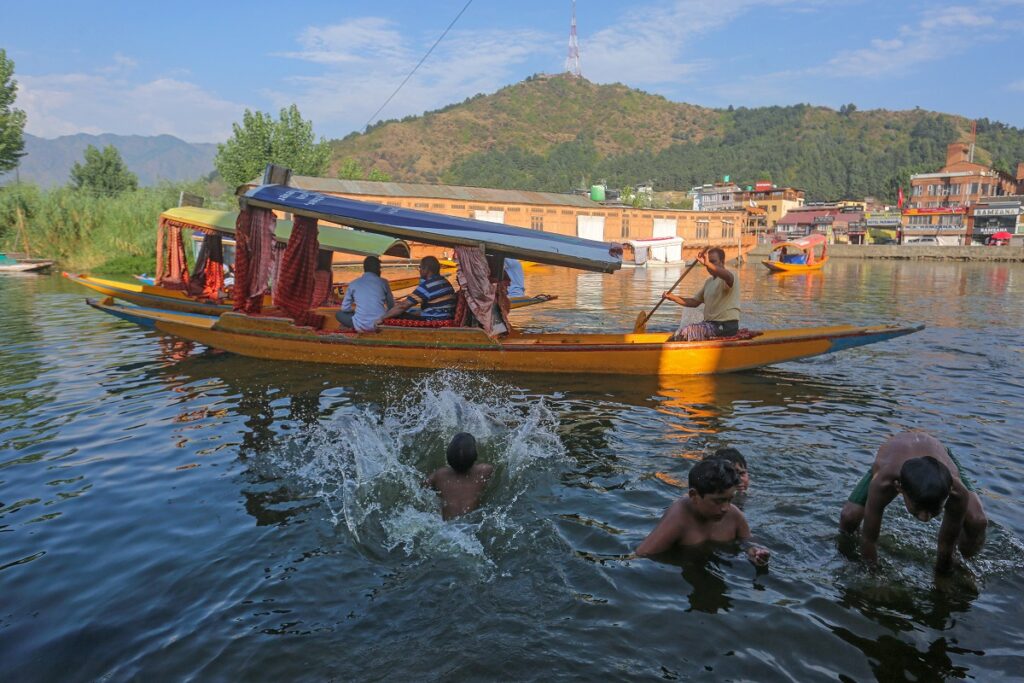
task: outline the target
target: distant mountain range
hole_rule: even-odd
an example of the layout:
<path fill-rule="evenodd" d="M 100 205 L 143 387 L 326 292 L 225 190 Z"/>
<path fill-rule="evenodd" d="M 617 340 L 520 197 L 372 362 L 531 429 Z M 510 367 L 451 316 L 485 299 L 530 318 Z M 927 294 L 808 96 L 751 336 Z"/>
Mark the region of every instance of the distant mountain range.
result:
<path fill-rule="evenodd" d="M 965 117 L 917 109 L 907 111 L 859 110 L 851 103 L 839 109 L 808 105 L 715 109 L 677 102 L 619 84 L 603 85 L 564 75 L 539 76 L 420 115 L 382 122 L 332 142 L 332 160 L 326 175 L 334 176 L 347 160 L 356 160 L 364 171 L 379 170 L 398 182 L 419 182 L 561 192 L 603 180 L 614 188 L 653 183 L 655 191 L 684 191 L 695 185 L 723 180 L 724 175 L 743 186 L 761 180 L 805 189 L 809 201 L 873 196 L 894 201 L 898 185 L 907 189 L 909 174 L 936 171 L 944 164 L 947 144 L 969 137 L 973 123 Z M 20 178 L 48 187 L 67 183 L 72 165 L 82 159 L 86 147 L 113 144 L 144 186 L 161 180 L 186 181 L 208 176 L 214 169 L 215 144 L 191 144 L 169 135 L 151 137 L 79 134 L 51 140 L 25 135 L 27 155 L 20 166 Z M 1024 158 L 1024 130 L 986 119 L 977 119 L 977 160 L 1011 173 Z"/>
<path fill-rule="evenodd" d="M 170 135 L 148 136 L 103 134 L 99 135 L 77 134 L 48 139 L 26 134 L 24 138 L 26 156 L 22 158 L 18 173 L 21 181 L 34 183 L 45 188 L 67 184 L 73 164 L 83 162 L 85 150 L 90 144 L 100 149 L 110 144 L 117 148 L 129 169 L 136 174 L 142 186 L 154 185 L 162 181 L 190 181 L 209 175 L 214 169 L 213 161 L 217 150 L 216 143 L 189 143 Z M 14 177 L 13 172 L 0 177 L 0 184 L 10 182 Z"/>

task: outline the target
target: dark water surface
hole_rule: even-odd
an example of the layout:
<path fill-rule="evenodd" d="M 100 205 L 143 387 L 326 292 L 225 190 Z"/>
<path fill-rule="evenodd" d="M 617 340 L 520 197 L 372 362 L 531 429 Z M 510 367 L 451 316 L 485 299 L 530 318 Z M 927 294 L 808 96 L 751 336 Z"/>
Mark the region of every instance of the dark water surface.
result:
<path fill-rule="evenodd" d="M 0 278 L 0 681 L 453 679 L 916 680 L 1021 680 L 1024 633 L 1024 372 L 1024 266 L 832 260 L 825 275 L 771 277 L 751 263 L 740 271 L 745 327 L 924 321 L 926 331 L 891 342 L 745 374 L 704 378 L 560 377 L 368 370 L 258 361 L 212 352 L 107 317 L 84 306 L 85 292 L 52 276 Z M 885 436 L 910 427 L 929 430 L 953 449 L 977 484 L 992 524 L 985 549 L 938 585 L 932 572 L 938 523 L 920 524 L 894 503 L 886 513 L 879 571 L 868 573 L 836 533 L 837 511 Z M 737 446 L 749 459 L 753 487 L 743 506 L 755 534 L 774 552 L 770 570 L 761 573 L 727 549 L 666 564 L 628 558 L 680 490 L 692 460 L 724 444 Z M 513 314 L 524 327 L 623 329 L 680 274 L 674 267 L 595 276 L 554 269 L 528 270 L 528 289 L 560 294 L 557 301 Z M 456 523 L 441 523 L 434 498 L 418 486 L 423 475 L 443 463 L 444 444 L 457 430 L 473 431 L 498 474 L 485 508 Z M 666 329 L 679 322 L 680 309 L 667 303 L 650 327 Z"/>

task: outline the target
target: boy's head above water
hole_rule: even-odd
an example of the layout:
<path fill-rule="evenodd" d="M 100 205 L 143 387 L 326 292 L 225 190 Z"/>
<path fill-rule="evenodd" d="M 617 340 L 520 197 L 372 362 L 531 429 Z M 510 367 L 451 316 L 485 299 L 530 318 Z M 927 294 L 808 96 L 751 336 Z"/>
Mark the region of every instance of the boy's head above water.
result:
<path fill-rule="evenodd" d="M 447 462 L 452 469 L 459 473 L 466 473 L 471 469 L 477 458 L 477 447 L 475 437 L 468 433 L 463 432 L 455 435 L 447 448 L 446 454 Z"/>
<path fill-rule="evenodd" d="M 726 461 L 732 464 L 739 478 L 739 483 L 737 486 L 738 492 L 746 492 L 749 487 L 750 480 L 748 472 L 747 462 L 745 458 L 736 448 L 727 447 L 717 449 L 713 454 L 705 456 L 704 460 L 708 461 L 717 459 Z"/>
<path fill-rule="evenodd" d="M 925 456 L 906 460 L 902 465 L 896 489 L 902 493 L 907 510 L 920 520 L 926 521 L 941 514 L 945 502 L 951 493 L 952 478 L 947 468 L 934 457 Z"/>
<path fill-rule="evenodd" d="M 739 477 L 733 464 L 723 459 L 713 458 L 699 462 L 691 468 L 688 478 L 689 484 L 689 498 L 691 506 L 700 516 L 711 519 L 722 519 L 728 511 L 739 485 Z"/>

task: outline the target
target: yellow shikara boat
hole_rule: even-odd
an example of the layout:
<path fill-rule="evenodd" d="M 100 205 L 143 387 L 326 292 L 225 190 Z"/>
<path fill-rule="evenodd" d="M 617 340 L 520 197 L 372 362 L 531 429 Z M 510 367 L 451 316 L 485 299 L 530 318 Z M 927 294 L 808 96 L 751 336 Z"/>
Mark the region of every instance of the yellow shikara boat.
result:
<path fill-rule="evenodd" d="M 774 244 L 768 259 L 762 260 L 762 264 L 771 271 L 777 273 L 800 273 L 821 270 L 828 260 L 827 249 L 827 240 L 825 235 L 815 233 L 805 237 L 790 241 Z M 820 253 L 815 252 L 820 245 Z"/>
<path fill-rule="evenodd" d="M 490 337 L 478 327 L 400 327 L 383 324 L 376 333 L 363 333 L 298 326 L 291 318 L 229 312 L 218 317 L 173 313 L 163 309 L 119 305 L 110 300 L 89 303 L 103 311 L 185 339 L 246 356 L 266 359 L 383 367 L 442 368 L 539 373 L 580 373 L 649 376 L 695 375 L 732 372 L 824 354 L 892 339 L 924 329 L 922 325 L 839 326 L 773 330 L 701 342 L 672 341 L 668 332 L 636 333 L 525 333 L 512 329 L 507 334 Z M 262 185 L 247 192 L 242 199 L 248 210 L 272 209 L 343 224 L 357 229 L 444 247 L 473 247 L 498 260 L 492 267 L 501 270 L 500 258 L 507 257 L 598 272 L 612 272 L 621 266 L 621 247 L 617 245 L 335 197 L 279 185 Z"/>
<path fill-rule="evenodd" d="M 206 316 L 185 316 L 159 309 L 119 305 L 109 301 L 90 301 L 90 305 L 118 317 L 218 349 L 256 358 L 350 365 L 417 368 L 456 368 L 472 370 L 633 375 L 693 375 L 732 372 L 815 356 L 891 339 L 921 330 L 924 326 L 903 327 L 886 325 L 870 327 L 842 326 L 771 330 L 742 339 L 683 342 L 669 341 L 670 332 L 609 334 L 516 333 L 500 339 L 491 339 L 479 328 L 450 328 L 430 329 L 381 326 L 380 332 L 363 334 L 319 331 L 295 325 L 291 319 L 226 313 L 217 318 Z"/>

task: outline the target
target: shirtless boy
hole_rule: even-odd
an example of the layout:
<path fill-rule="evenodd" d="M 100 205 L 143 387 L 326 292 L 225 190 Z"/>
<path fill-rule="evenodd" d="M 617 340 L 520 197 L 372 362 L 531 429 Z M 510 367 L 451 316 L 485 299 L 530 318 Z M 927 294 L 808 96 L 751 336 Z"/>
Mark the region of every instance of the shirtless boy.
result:
<path fill-rule="evenodd" d="M 877 545 L 884 509 L 898 495 L 902 495 L 907 510 L 916 518 L 926 522 L 942 513 L 943 519 L 939 530 L 936 572 L 946 573 L 952 570 L 954 549 L 958 547 L 964 557 L 970 557 L 980 549 L 984 541 L 987 521 L 981 502 L 971 482 L 963 477 L 959 464 L 938 440 L 924 432 L 912 431 L 895 435 L 887 440 L 879 449 L 871 469 L 861 480 L 841 511 L 840 530 L 850 533 L 856 532 L 863 519 L 862 542 L 862 556 L 870 563 L 877 562 Z"/>
<path fill-rule="evenodd" d="M 736 448 L 730 447 L 724 447 L 718 449 L 712 454 L 704 456 L 703 460 L 721 459 L 732 463 L 735 470 L 739 478 L 739 483 L 737 487 L 738 494 L 745 494 L 748 490 L 750 482 L 750 478 L 746 459 Z"/>
<path fill-rule="evenodd" d="M 493 465 L 474 462 L 477 458 L 476 440 L 470 433 L 459 433 L 454 436 L 447 449 L 446 454 L 448 465 L 437 470 L 428 477 L 425 484 L 439 492 L 442 502 L 442 516 L 446 521 L 468 513 L 479 507 L 483 492 L 493 472 Z"/>
<path fill-rule="evenodd" d="M 708 459 L 695 464 L 689 472 L 689 491 L 687 496 L 676 501 L 669 507 L 656 527 L 635 551 L 638 556 L 650 556 L 660 554 L 677 547 L 698 545 L 707 542 L 727 542 L 740 541 L 745 544 L 748 559 L 758 567 L 768 564 L 770 553 L 765 548 L 750 544 L 751 532 L 742 512 L 732 504 L 739 484 L 739 477 L 732 463 L 722 459 Z"/>

